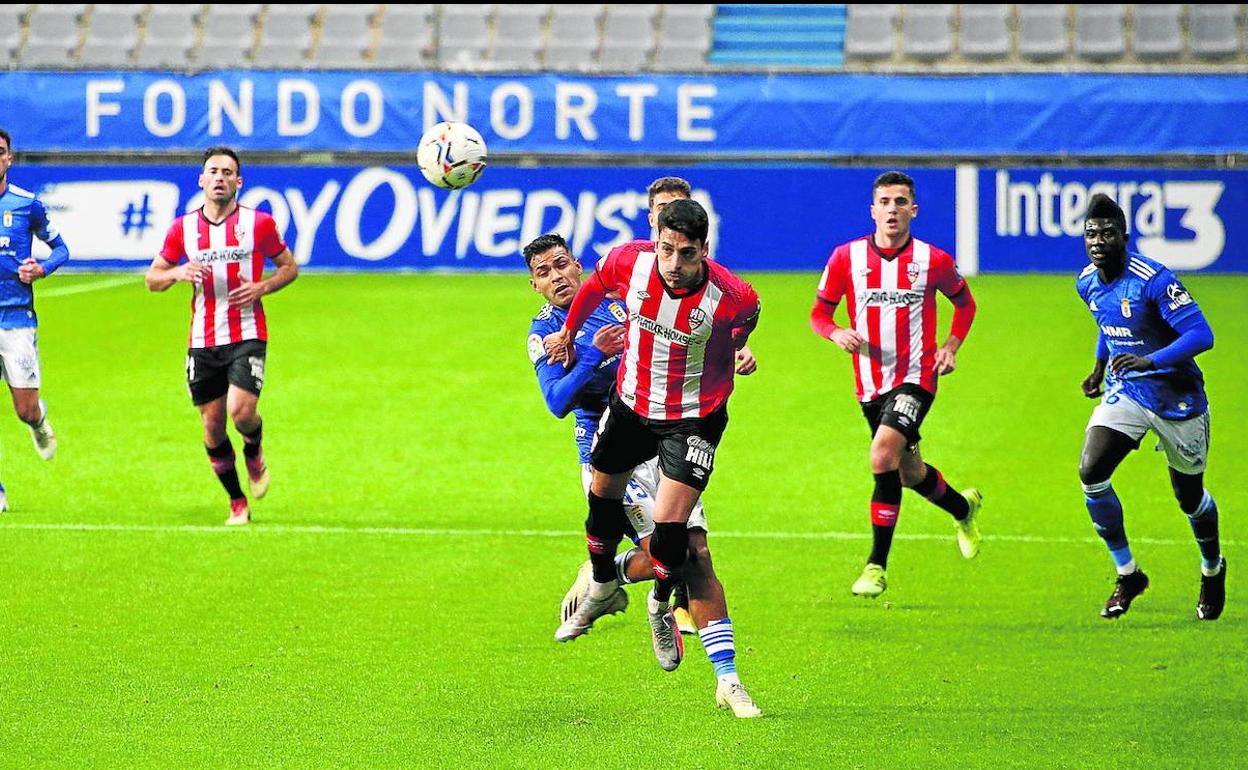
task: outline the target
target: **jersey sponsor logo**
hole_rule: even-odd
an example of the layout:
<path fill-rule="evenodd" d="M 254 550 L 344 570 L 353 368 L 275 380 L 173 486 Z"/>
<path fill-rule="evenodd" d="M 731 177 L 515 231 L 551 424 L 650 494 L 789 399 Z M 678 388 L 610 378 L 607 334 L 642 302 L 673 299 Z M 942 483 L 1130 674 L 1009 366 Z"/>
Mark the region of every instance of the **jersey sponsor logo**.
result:
<path fill-rule="evenodd" d="M 894 399 L 891 411 L 897 414 L 902 419 L 898 420 L 907 428 L 911 421 L 918 422 L 919 414 L 921 407 L 921 402 L 916 398 L 907 394 L 901 394 Z"/>
<path fill-rule="evenodd" d="M 252 252 L 248 249 L 237 247 L 217 249 L 211 249 L 200 252 L 196 252 L 191 259 L 202 264 L 231 262 L 242 261 L 251 257 Z"/>
<path fill-rule="evenodd" d="M 866 276 L 870 274 L 872 270 L 870 267 L 863 267 L 854 271 L 856 275 L 861 276 Z"/>
<path fill-rule="evenodd" d="M 1122 317 L 1128 319 L 1132 317 L 1132 312 L 1129 300 L 1126 298 L 1121 299 L 1121 313 Z"/>
<path fill-rule="evenodd" d="M 1182 285 L 1176 282 L 1169 285 L 1166 290 L 1170 302 L 1169 309 L 1174 311 L 1180 307 L 1193 303 L 1191 296 Z"/>
<path fill-rule="evenodd" d="M 687 440 L 688 451 L 685 460 L 708 472 L 713 469 L 713 462 L 715 446 L 706 440 L 696 436 L 690 436 Z M 699 478 L 703 478 L 703 475 L 697 473 L 697 468 L 693 473 Z"/>
<path fill-rule="evenodd" d="M 877 289 L 862 292 L 860 304 L 868 306 L 892 306 L 897 307 L 921 304 L 923 300 L 923 292 L 910 290 Z"/>
<path fill-rule="evenodd" d="M 9 236 L 0 236 L 0 248 L 10 248 L 11 240 Z"/>
<path fill-rule="evenodd" d="M 633 311 L 629 316 L 640 328 L 674 343 L 688 347 L 696 340 L 693 336 L 658 323 Z"/>
<path fill-rule="evenodd" d="M 545 354 L 542 337 L 537 334 L 531 334 L 528 339 L 527 345 L 528 349 L 528 354 L 532 363 L 537 363 Z"/>
<path fill-rule="evenodd" d="M 609 305 L 609 310 L 612 316 L 622 323 L 627 320 L 627 312 L 624 306 L 612 303 L 614 304 Z"/>
<path fill-rule="evenodd" d="M 1102 331 L 1106 336 L 1116 338 L 1129 338 L 1133 336 L 1132 330 L 1129 327 L 1106 325 L 1101 326 Z"/>
<path fill-rule="evenodd" d="M 639 290 L 635 292 L 636 299 L 641 300 L 645 300 L 650 298 L 650 294 L 644 290 Z"/>
<path fill-rule="evenodd" d="M 553 306 L 549 304 L 545 304 L 541 309 L 536 317 L 536 320 L 548 320 L 551 316 L 553 312 Z"/>

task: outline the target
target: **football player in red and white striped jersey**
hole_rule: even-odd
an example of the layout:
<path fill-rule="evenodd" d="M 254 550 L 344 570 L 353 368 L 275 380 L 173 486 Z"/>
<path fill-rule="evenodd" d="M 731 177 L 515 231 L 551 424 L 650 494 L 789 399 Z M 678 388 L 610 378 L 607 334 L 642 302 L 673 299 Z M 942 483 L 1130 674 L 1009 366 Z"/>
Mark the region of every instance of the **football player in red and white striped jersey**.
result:
<path fill-rule="evenodd" d="M 242 184 L 241 164 L 235 151 L 224 146 L 207 149 L 198 183 L 206 198 L 202 208 L 178 217 L 170 227 L 160 254 L 153 261 L 145 278 L 150 291 L 165 291 L 179 281 L 192 283 L 192 316 L 186 374 L 190 394 L 202 417 L 206 448 L 214 471 L 231 499 L 228 525 L 248 524 L 251 512 L 238 480 L 234 451 L 226 431 L 227 412 L 244 441 L 244 453 L 251 493 L 258 499 L 267 493 L 270 477 L 261 451 L 262 421 L 256 407 L 264 379 L 268 326 L 260 297 L 280 290 L 297 277 L 298 267 L 270 215 L 238 204 L 236 197 Z M 277 267 L 268 279 L 263 276 L 266 259 Z"/>
<path fill-rule="evenodd" d="M 637 241 L 615 248 L 580 287 L 562 329 L 544 340 L 552 361 L 569 362 L 571 344 L 578 329 L 609 292 L 615 292 L 628 308 L 626 341 L 611 403 L 592 448 L 593 475 L 586 528 L 593 578 L 586 603 L 607 600 L 616 588 L 613 559 L 624 530 L 623 492 L 634 467 L 658 455 L 661 474 L 654 510 L 655 530 L 649 545 L 657 581 L 648 603 L 655 652 L 664 670 L 675 670 L 684 654 L 669 601 L 688 555 L 689 540 L 686 522 L 712 472 L 715 452 L 727 423 L 726 405 L 737 363 L 734 357 L 756 325 L 760 307 L 756 291 L 720 264 L 708 259 L 708 219 L 705 210 L 693 200 L 675 200 L 667 204 L 658 219 L 658 242 Z"/>
<path fill-rule="evenodd" d="M 853 356 L 857 395 L 873 436 L 869 455 L 876 485 L 870 506 L 874 545 L 863 573 L 851 589 L 855 595 L 874 597 L 885 591 L 887 561 L 904 485 L 913 489 L 954 516 L 960 550 L 968 560 L 977 554 L 980 540 L 976 519 L 982 496 L 971 488 L 962 494 L 947 485 L 939 471 L 924 462 L 919 451 L 920 426 L 935 397 L 938 377 L 954 372 L 957 351 L 966 337 L 975 314 L 975 302 L 951 255 L 911 236 L 910 223 L 918 213 L 912 177 L 897 171 L 884 173 L 874 181 L 871 214 L 876 226 L 873 234 L 838 246 L 828 261 L 820 282 L 810 322 L 815 331 Z M 955 308 L 951 334 L 943 344 L 936 346 L 936 291 L 947 296 Z M 841 328 L 834 320 L 835 309 L 844 298 L 851 325 Z"/>

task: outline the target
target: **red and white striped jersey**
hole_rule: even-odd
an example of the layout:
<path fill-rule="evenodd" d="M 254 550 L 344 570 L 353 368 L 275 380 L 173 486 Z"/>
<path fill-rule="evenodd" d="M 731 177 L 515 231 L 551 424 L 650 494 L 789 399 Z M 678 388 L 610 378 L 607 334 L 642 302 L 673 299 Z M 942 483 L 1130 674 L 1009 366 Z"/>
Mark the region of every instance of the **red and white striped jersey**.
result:
<path fill-rule="evenodd" d="M 211 271 L 211 275 L 195 288 L 192 298 L 192 317 L 189 347 L 204 348 L 252 340 L 267 340 L 267 331 L 264 311 L 259 298 L 249 306 L 229 307 L 227 294 L 245 281 L 256 282 L 262 280 L 265 260 L 278 257 L 286 248 L 271 215 L 239 205 L 222 223 L 213 223 L 204 216 L 202 209 L 179 216 L 168 230 L 160 256 L 173 265 L 187 259 L 206 265 Z"/>
<path fill-rule="evenodd" d="M 835 303 L 846 297 L 851 328 L 868 342 L 853 358 L 857 395 L 860 402 L 867 402 L 905 383 L 915 384 L 934 394 L 938 385 L 934 367 L 937 328 L 936 290 L 951 298 L 963 290 L 966 282 L 956 269 L 953 257 L 928 243 L 913 238 L 902 249 L 890 257 L 880 251 L 869 236 L 838 246 L 827 262 L 817 292 L 819 299 Z"/>
<path fill-rule="evenodd" d="M 725 404 L 732 390 L 735 365 L 734 330 L 752 330 L 761 306 L 756 290 L 718 263 L 708 259 L 703 283 L 674 293 L 660 278 L 653 241 L 635 241 L 616 248 L 599 261 L 594 274 L 605 290 L 617 292 L 628 308 L 626 343 L 617 374 L 617 389 L 621 399 L 640 416 L 660 421 L 709 416 Z"/>

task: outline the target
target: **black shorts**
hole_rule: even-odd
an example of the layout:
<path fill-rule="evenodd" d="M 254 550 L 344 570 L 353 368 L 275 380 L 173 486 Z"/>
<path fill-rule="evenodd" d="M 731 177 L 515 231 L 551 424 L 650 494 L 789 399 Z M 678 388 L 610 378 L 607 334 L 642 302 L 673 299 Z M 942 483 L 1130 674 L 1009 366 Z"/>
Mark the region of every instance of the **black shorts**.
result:
<path fill-rule="evenodd" d="M 593 467 L 603 473 L 614 474 L 628 471 L 658 455 L 660 470 L 664 476 L 704 491 L 713 470 L 714 455 L 728 422 L 726 406 L 706 417 L 671 420 L 653 420 L 640 417 L 613 393 L 606 416 L 596 435 L 591 456 Z"/>
<path fill-rule="evenodd" d="M 192 348 L 188 350 L 186 365 L 187 384 L 193 403 L 198 406 L 218 399 L 226 395 L 229 386 L 233 385 L 259 396 L 263 385 L 267 346 L 264 340 L 247 340 L 242 342 L 204 348 Z"/>
<path fill-rule="evenodd" d="M 934 396 L 923 388 L 912 383 L 904 383 L 887 393 L 861 405 L 863 413 L 870 427 L 873 438 L 880 425 L 886 425 L 900 432 L 907 438 L 907 449 L 913 449 L 921 440 L 920 427 L 934 400 Z"/>

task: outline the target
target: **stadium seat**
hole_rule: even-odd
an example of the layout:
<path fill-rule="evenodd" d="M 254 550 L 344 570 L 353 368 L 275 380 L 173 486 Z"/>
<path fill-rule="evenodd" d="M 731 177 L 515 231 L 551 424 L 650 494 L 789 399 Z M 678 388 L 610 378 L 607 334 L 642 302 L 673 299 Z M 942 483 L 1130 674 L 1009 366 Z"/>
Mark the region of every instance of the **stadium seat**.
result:
<path fill-rule="evenodd" d="M 1240 16 L 1238 4 L 1211 4 L 1199 5 L 1193 4 L 1191 8 L 1190 49 L 1193 55 L 1205 59 L 1220 59 L 1236 56 L 1239 52 Z"/>
<path fill-rule="evenodd" d="M 704 48 L 675 45 L 667 45 L 657 48 L 654 54 L 653 65 L 655 69 L 664 70 L 689 71 L 704 70 L 707 66 L 707 54 L 709 43 Z"/>
<path fill-rule="evenodd" d="M 491 59 L 496 65 L 519 70 L 533 69 L 537 66 L 538 56 L 544 45 L 545 31 L 545 22 L 550 13 L 551 4 L 540 4 L 518 5 L 509 4 L 500 6 L 495 18 L 495 31 Z"/>
<path fill-rule="evenodd" d="M 245 48 L 249 49 L 255 38 L 256 25 L 256 14 L 259 10 L 259 6 L 207 6 L 208 10 L 202 20 L 204 45 L 215 47 L 237 47 L 246 42 Z M 240 8 L 245 9 L 254 7 L 256 12 L 247 13 L 236 11 Z"/>
<path fill-rule="evenodd" d="M 662 17 L 664 25 L 680 26 L 684 24 L 699 25 L 709 27 L 715 15 L 716 6 L 712 4 L 666 4 L 663 9 Z"/>
<path fill-rule="evenodd" d="M 151 68 L 184 68 L 189 64 L 196 41 L 195 15 L 197 11 L 197 6 L 169 5 L 155 5 L 146 21 L 142 45 L 134 53 L 135 66 Z"/>
<path fill-rule="evenodd" d="M 1183 6 L 1179 4 L 1138 5 L 1134 5 L 1134 34 L 1132 44 L 1134 54 L 1141 59 L 1168 59 L 1181 57 L 1183 49 L 1182 14 Z"/>
<path fill-rule="evenodd" d="M 1061 58 L 1067 55 L 1068 47 L 1067 20 L 1067 5 L 1057 5 L 1021 4 L 1017 6 L 1018 16 L 1018 52 L 1025 59 L 1040 61 Z"/>
<path fill-rule="evenodd" d="M 419 68 L 428 66 L 432 59 L 434 47 L 434 32 L 436 28 L 434 17 L 434 6 L 429 4 L 415 5 L 390 4 L 385 6 L 381 18 L 381 36 L 373 61 L 373 66 L 386 69 Z"/>
<path fill-rule="evenodd" d="M 1121 58 L 1125 53 L 1124 6 L 1119 4 L 1081 4 L 1075 6 L 1075 52 L 1080 58 L 1096 61 L 1103 61 Z"/>
<path fill-rule="evenodd" d="M 845 40 L 845 53 L 848 58 L 863 59 L 887 59 L 893 57 L 895 50 L 895 29 L 898 6 L 894 4 L 867 5 L 863 4 L 849 4 L 848 9 L 847 25 Z"/>
<path fill-rule="evenodd" d="M 439 22 L 438 48 L 437 59 L 441 66 L 459 69 L 468 69 L 480 67 L 490 46 L 489 16 L 493 11 L 493 5 L 453 5 L 447 4 L 442 6 Z"/>
<path fill-rule="evenodd" d="M 949 57 L 953 49 L 953 39 L 952 28 L 954 4 L 907 4 L 904 9 L 902 46 L 904 55 L 918 59 L 933 60 Z"/>
<path fill-rule="evenodd" d="M 0 12 L 0 65 L 6 65 L 12 61 L 14 55 L 21 45 L 23 35 L 22 20 L 23 9 L 19 6 L 5 6 Z"/>
<path fill-rule="evenodd" d="M 79 65 L 85 67 L 121 67 L 129 64 L 131 54 L 137 45 L 139 34 L 139 17 L 143 10 L 143 5 L 123 4 L 106 5 L 96 4 L 86 26 L 86 40 L 79 54 Z"/>
<path fill-rule="evenodd" d="M 1011 46 L 1009 24 L 1011 6 L 1004 4 L 961 4 L 960 9 L 960 21 L 959 52 L 966 58 L 982 60 L 1001 59 L 1009 56 Z"/>
<path fill-rule="evenodd" d="M 557 5 L 553 8 L 544 60 L 545 66 L 552 69 L 582 71 L 597 69 L 598 65 L 595 57 L 600 47 L 600 35 L 598 23 L 605 7 L 601 4 L 585 5 Z"/>
<path fill-rule="evenodd" d="M 32 67 L 64 67 L 72 64 L 72 55 L 80 41 L 80 19 L 85 7 L 81 5 L 58 5 L 47 4 L 36 6 L 28 18 L 28 36 L 21 54 L 21 65 Z"/>
<path fill-rule="evenodd" d="M 253 59 L 255 66 L 274 68 L 300 68 L 306 65 L 305 55 L 312 47 L 315 6 L 291 5 L 270 5 Z"/>

